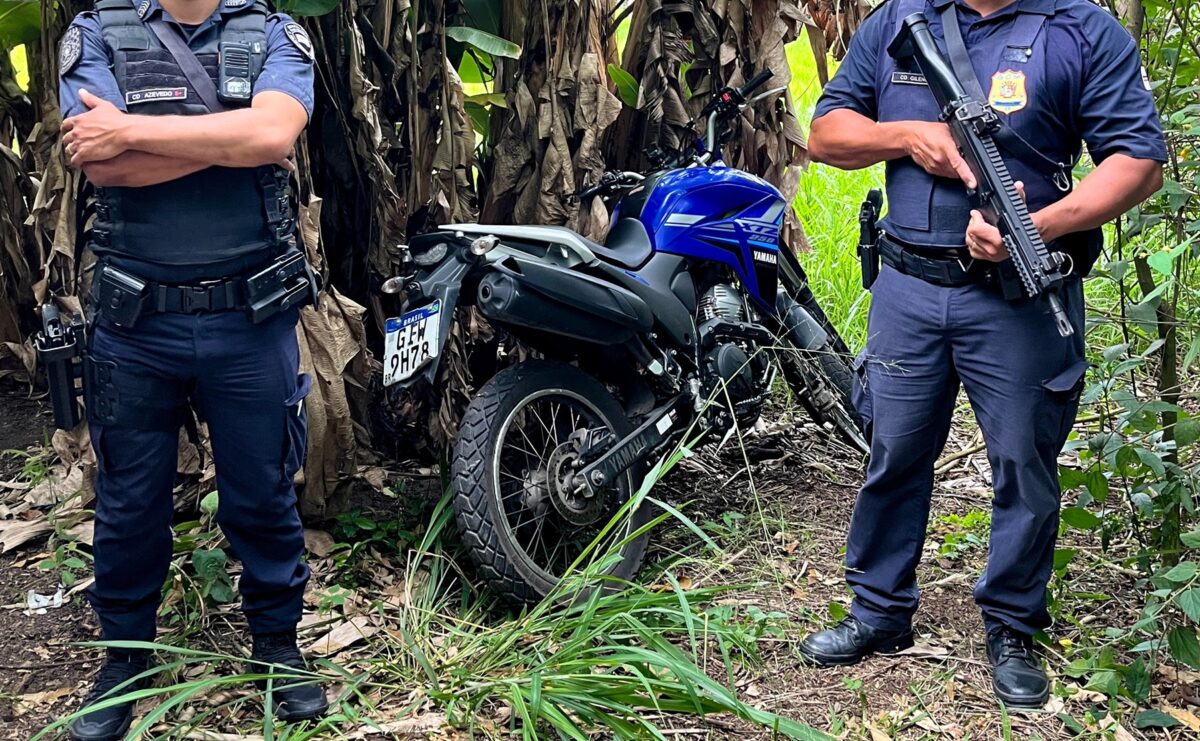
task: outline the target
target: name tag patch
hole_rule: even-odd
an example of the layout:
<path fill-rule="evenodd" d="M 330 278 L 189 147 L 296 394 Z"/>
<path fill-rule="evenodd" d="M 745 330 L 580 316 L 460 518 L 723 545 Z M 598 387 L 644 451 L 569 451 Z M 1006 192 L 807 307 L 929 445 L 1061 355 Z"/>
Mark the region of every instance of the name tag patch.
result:
<path fill-rule="evenodd" d="M 174 88 L 166 88 L 146 89 L 127 92 L 125 98 L 126 104 L 131 105 L 168 100 L 172 101 L 185 100 L 188 92 L 186 87 L 178 87 Z"/>
<path fill-rule="evenodd" d="M 992 79 L 991 91 L 989 97 L 989 104 L 1000 113 L 1010 114 L 1024 109 L 1028 103 L 1028 99 L 1026 87 L 1026 76 L 1024 72 L 1009 69 L 997 72 Z"/>
<path fill-rule="evenodd" d="M 927 86 L 927 81 L 925 75 L 918 73 L 897 71 L 892 74 L 892 83 L 903 85 Z"/>

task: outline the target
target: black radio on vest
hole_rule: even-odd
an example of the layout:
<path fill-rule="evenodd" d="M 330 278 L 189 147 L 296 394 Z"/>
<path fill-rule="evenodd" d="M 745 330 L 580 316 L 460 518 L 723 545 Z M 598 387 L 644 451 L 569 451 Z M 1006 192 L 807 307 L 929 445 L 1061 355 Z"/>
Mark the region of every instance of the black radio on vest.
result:
<path fill-rule="evenodd" d="M 219 46 L 219 68 L 218 72 L 219 96 L 223 101 L 236 104 L 249 102 L 252 94 L 254 74 L 252 70 L 255 55 L 261 60 L 262 55 L 261 42 L 255 42 L 258 48 L 242 42 L 222 41 Z"/>

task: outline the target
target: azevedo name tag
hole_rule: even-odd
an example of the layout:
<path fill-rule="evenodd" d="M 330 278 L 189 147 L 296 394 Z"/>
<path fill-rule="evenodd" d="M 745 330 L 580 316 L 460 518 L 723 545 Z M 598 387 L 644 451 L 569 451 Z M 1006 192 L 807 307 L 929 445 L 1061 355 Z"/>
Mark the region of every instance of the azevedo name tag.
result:
<path fill-rule="evenodd" d="M 147 89 L 127 92 L 125 98 L 126 104 L 131 105 L 168 100 L 183 100 L 187 98 L 187 87 L 178 87 L 176 88 L 167 88 Z"/>

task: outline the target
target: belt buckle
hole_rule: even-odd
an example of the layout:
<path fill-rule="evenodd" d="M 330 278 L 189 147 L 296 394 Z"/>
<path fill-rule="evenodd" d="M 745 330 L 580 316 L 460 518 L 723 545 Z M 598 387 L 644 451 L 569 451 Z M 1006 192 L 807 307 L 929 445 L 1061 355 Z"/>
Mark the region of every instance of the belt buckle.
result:
<path fill-rule="evenodd" d="M 211 295 L 210 285 L 215 285 L 221 281 L 214 281 L 194 286 L 185 286 L 181 292 L 180 297 L 181 308 L 184 313 L 192 313 L 196 310 L 211 310 Z"/>

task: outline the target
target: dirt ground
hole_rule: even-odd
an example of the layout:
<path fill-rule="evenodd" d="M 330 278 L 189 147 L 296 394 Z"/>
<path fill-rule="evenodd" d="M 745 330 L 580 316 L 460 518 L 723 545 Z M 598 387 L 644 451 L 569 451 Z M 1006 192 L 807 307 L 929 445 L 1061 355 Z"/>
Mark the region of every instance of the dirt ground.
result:
<path fill-rule="evenodd" d="M 972 599 L 972 588 L 986 560 L 986 523 L 980 540 L 960 537 L 989 505 L 987 463 L 976 453 L 948 461 L 935 493 L 930 545 L 918 576 L 925 596 L 916 625 L 918 645 L 903 656 L 872 659 L 848 669 L 822 670 L 801 664 L 796 643 L 808 632 L 836 621 L 838 607 L 850 604 L 841 574 L 845 536 L 861 474 L 855 457 L 801 424 L 785 420 L 753 437 L 747 447 L 688 459 L 660 486 L 664 496 L 680 504 L 726 551 L 725 563 L 716 571 L 697 562 L 697 579 L 758 586 L 738 597 L 740 607 L 755 606 L 771 616 L 772 627 L 762 642 L 762 665 L 739 670 L 738 690 L 751 704 L 793 717 L 838 736 L 854 738 L 1000 738 L 1011 722 L 1011 738 L 1075 738 L 1064 718 L 1106 717 L 1106 701 L 1099 693 L 1080 692 L 1068 700 L 1054 698 L 1046 710 L 1004 717 L 992 698 L 980 619 Z M 96 652 L 71 644 L 96 637 L 94 620 L 79 594 L 62 607 L 38 615 L 24 609 L 28 592 L 53 593 L 57 577 L 36 568 L 45 555 L 44 538 L 0 557 L 0 739 L 27 739 L 50 720 L 75 708 L 95 667 Z M 1055 626 L 1047 653 L 1051 671 L 1060 672 L 1087 631 L 1133 623 L 1138 606 L 1131 573 L 1096 568 L 1099 544 L 1072 534 L 1066 542 L 1081 553 L 1069 569 L 1070 587 L 1061 590 L 1075 624 Z M 35 404 L 18 394 L 2 393 L 0 397 L 0 449 L 21 449 L 42 443 L 48 420 Z M 663 718 L 673 736 L 710 738 L 763 737 L 769 735 L 731 719 Z M 680 526 L 655 545 L 657 558 L 695 549 L 694 536 Z M 10 479 L 20 460 L 6 455 L 0 468 L 0 481 Z M 966 433 L 948 446 L 948 455 L 975 447 Z M 1156 676 L 1156 698 L 1179 689 L 1168 679 Z M 1126 723 L 1116 738 L 1141 738 L 1143 734 Z M 709 672 L 724 679 L 724 669 L 714 659 Z M 1160 733 L 1156 738 L 1185 738 L 1185 732 Z M 960 544 L 949 553 L 938 549 L 951 541 Z M 1094 599 L 1093 592 L 1113 596 L 1104 602 Z"/>
<path fill-rule="evenodd" d="M 57 575 L 35 568 L 43 558 L 41 548 L 34 546 L 15 550 L 0 556 L 0 739 L 28 739 L 53 713 L 69 704 L 71 696 L 95 668 L 92 652 L 78 650 L 72 643 L 94 639 L 95 627 L 90 611 L 78 596 L 62 607 L 39 615 L 25 613 L 29 591 L 52 596 L 57 588 Z M 0 386 L 0 451 L 21 451 L 42 446 L 48 438 L 51 425 L 44 406 L 20 389 Z M 0 481 L 10 480 L 22 464 L 18 457 L 9 454 L 0 459 Z"/>

